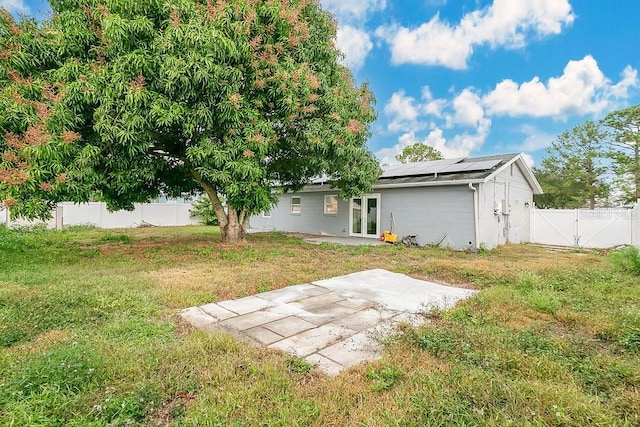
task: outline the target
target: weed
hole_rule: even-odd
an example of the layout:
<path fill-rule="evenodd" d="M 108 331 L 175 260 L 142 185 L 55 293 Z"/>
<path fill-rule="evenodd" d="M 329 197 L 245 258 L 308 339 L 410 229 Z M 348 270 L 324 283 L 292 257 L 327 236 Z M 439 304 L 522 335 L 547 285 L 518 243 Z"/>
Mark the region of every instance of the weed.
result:
<path fill-rule="evenodd" d="M 616 268 L 636 276 L 640 276 L 640 249 L 634 246 L 631 246 L 623 249 L 610 252 L 608 255 L 609 260 Z"/>
<path fill-rule="evenodd" d="M 555 314 L 559 310 L 562 305 L 562 302 L 556 296 L 549 292 L 539 291 L 531 291 L 526 297 L 525 296 L 527 305 L 532 308 L 540 312 L 550 314 Z"/>
<path fill-rule="evenodd" d="M 114 233 L 108 232 L 108 233 L 101 237 L 100 240 L 102 242 L 109 242 L 130 243 L 131 239 L 129 235 L 124 233 Z"/>
<path fill-rule="evenodd" d="M 459 341 L 453 332 L 451 331 L 434 326 L 426 326 L 416 335 L 417 343 L 419 347 L 430 352 L 437 357 L 445 357 L 454 353 Z"/>
<path fill-rule="evenodd" d="M 391 366 L 386 366 L 377 370 L 370 367 L 366 373 L 367 378 L 374 381 L 373 390 L 378 391 L 388 390 L 400 383 L 404 373 L 402 370 L 397 367 Z"/>
<path fill-rule="evenodd" d="M 535 289 L 539 288 L 542 282 L 540 276 L 533 272 L 524 270 L 518 273 L 517 286 L 521 288 L 528 289 Z"/>
<path fill-rule="evenodd" d="M 300 373 L 307 373 L 311 371 L 314 367 L 311 363 L 308 363 L 304 358 L 296 357 L 290 359 L 288 364 L 291 372 Z"/>
<path fill-rule="evenodd" d="M 36 395 L 49 395 L 50 390 L 59 395 L 73 395 L 88 389 L 93 389 L 103 381 L 105 376 L 101 368 L 101 360 L 90 347 L 85 344 L 80 344 L 73 342 L 69 345 L 59 346 L 39 355 L 28 363 L 16 369 L 2 388 L 0 392 L 0 401 L 6 402 L 13 399 L 32 399 Z M 54 400 L 51 404 L 55 404 Z"/>

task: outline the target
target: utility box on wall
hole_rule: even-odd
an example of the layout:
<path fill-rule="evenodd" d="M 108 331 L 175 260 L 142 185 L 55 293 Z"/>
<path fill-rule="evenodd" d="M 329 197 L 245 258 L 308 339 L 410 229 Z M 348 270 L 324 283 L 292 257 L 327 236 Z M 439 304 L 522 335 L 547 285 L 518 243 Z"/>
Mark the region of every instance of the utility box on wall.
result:
<path fill-rule="evenodd" d="M 502 202 L 496 201 L 494 203 L 494 215 L 502 215 L 503 211 L 503 207 Z"/>

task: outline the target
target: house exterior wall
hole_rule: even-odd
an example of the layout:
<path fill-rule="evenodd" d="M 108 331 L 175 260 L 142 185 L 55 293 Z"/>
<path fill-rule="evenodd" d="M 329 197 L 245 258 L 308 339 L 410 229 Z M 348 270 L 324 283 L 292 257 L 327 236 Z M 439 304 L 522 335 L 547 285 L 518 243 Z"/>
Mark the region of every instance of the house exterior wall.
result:
<path fill-rule="evenodd" d="M 395 224 L 394 231 L 400 237 L 410 234 L 417 236 L 417 240 L 420 245 L 435 244 L 456 249 L 464 249 L 473 248 L 475 244 L 475 237 L 473 211 L 473 193 L 466 185 L 444 186 L 384 189 L 379 191 L 381 195 L 381 223 L 383 231 L 390 228 L 392 212 Z"/>
<path fill-rule="evenodd" d="M 492 248 L 507 243 L 524 243 L 530 241 L 530 226 L 531 210 L 533 206 L 533 192 L 529 183 L 526 179 L 524 174 L 515 161 L 493 179 L 479 186 L 478 196 L 479 212 L 479 239 L 482 245 L 488 248 Z"/>
<path fill-rule="evenodd" d="M 349 200 L 338 199 L 338 214 L 324 214 L 324 195 L 337 195 L 338 191 L 327 191 L 325 192 L 313 192 L 287 193 L 278 197 L 279 202 L 270 212 L 270 217 L 265 217 L 264 213 L 254 216 L 250 220 L 250 229 L 263 230 L 285 231 L 347 237 L 349 233 Z M 291 197 L 300 197 L 300 213 L 291 213 Z"/>
<path fill-rule="evenodd" d="M 475 237 L 473 211 L 473 192 L 465 185 L 453 186 L 400 188 L 374 190 L 373 194 L 380 194 L 380 212 L 379 235 L 382 231 L 391 229 L 391 213 L 395 224 L 393 231 L 401 238 L 406 235 L 416 235 L 419 245 L 437 244 L 458 249 L 467 249 L 475 246 Z M 345 237 L 349 236 L 349 201 L 339 199 L 337 215 L 324 214 L 324 195 L 337 195 L 336 190 L 326 192 L 305 192 L 281 195 L 277 206 L 272 209 L 268 218 L 261 214 L 250 218 L 250 228 L 260 230 L 270 230 L 332 235 Z M 300 214 L 291 213 L 291 197 L 300 197 Z"/>

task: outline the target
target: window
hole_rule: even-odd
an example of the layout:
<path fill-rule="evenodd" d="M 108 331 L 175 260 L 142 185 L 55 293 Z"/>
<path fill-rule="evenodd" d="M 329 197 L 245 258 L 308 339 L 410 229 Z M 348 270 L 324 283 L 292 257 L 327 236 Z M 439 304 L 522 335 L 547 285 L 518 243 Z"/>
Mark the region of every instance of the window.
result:
<path fill-rule="evenodd" d="M 262 217 L 265 218 L 271 218 L 271 212 L 269 211 L 265 211 L 262 213 Z"/>
<path fill-rule="evenodd" d="M 291 214 L 301 215 L 301 197 L 291 197 Z"/>
<path fill-rule="evenodd" d="M 325 195 L 324 198 L 324 214 L 332 215 L 336 215 L 338 212 L 338 197 L 335 195 Z"/>

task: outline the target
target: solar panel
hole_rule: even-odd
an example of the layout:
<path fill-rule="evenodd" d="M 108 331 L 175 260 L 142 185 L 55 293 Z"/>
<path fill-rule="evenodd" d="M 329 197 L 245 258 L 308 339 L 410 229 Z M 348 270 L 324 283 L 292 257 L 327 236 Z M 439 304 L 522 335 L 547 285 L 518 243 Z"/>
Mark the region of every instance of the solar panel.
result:
<path fill-rule="evenodd" d="M 503 160 L 499 159 L 492 159 L 494 160 L 473 161 L 460 163 L 452 165 L 438 172 L 441 173 L 466 172 L 488 170 L 494 167 L 499 164 Z"/>
<path fill-rule="evenodd" d="M 460 162 L 466 158 L 463 157 L 459 158 L 419 162 L 404 164 L 400 164 L 385 166 L 383 168 L 382 178 L 387 178 L 401 176 L 426 175 L 438 173 L 450 166 Z"/>

